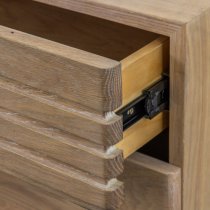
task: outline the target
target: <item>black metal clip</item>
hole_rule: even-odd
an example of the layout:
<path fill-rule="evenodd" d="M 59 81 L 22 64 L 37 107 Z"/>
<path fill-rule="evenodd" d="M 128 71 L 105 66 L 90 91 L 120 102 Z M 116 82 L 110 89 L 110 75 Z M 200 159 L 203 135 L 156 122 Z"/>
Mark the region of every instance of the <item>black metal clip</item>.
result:
<path fill-rule="evenodd" d="M 117 112 L 118 115 L 122 115 L 123 117 L 123 130 L 125 130 L 131 126 L 143 117 L 151 119 L 161 112 L 168 109 L 169 107 L 169 78 L 165 75 L 162 79 L 146 90 L 145 90 L 141 96 Z"/>

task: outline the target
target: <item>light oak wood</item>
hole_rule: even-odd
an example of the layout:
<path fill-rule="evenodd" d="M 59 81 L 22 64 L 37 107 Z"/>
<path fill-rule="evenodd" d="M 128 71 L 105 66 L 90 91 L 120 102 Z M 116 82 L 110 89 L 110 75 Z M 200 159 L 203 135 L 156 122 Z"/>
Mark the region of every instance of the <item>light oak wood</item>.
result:
<path fill-rule="evenodd" d="M 125 201 L 120 210 L 181 210 L 181 170 L 176 167 L 166 163 L 138 153 L 135 153 L 125 161 L 125 170 L 123 174 L 120 178 L 125 184 L 125 195 L 126 193 Z"/>
<path fill-rule="evenodd" d="M 118 150 L 107 151 L 103 151 L 100 147 L 85 140 L 61 131 L 60 130 L 49 126 L 43 123 L 30 118 L 24 117 L 17 113 L 6 110 L 7 109 L 0 108 L 0 136 L 9 139 L 11 139 L 18 144 L 38 152 L 44 156 L 50 157 L 58 160 L 64 163 L 66 163 L 81 171 L 90 173 L 93 175 L 98 176 L 106 180 L 116 177 L 122 173 L 123 169 L 123 158 L 121 152 Z"/>
<path fill-rule="evenodd" d="M 114 0 L 116 1 L 109 0 L 105 1 L 97 0 L 77 0 L 79 1 L 69 0 L 64 1 L 62 0 L 33 0 L 35 1 L 78 12 L 102 18 L 109 20 L 138 28 L 157 33 L 171 36 L 175 32 L 188 23 L 201 14 L 210 6 L 209 0 L 200 0 L 202 1 L 194 0 L 180 0 L 174 1 L 166 0 L 168 1 L 162 0 L 155 1 L 153 0 L 142 1 L 136 0 L 130 0 L 129 2 L 125 0 Z M 186 11 L 183 14 L 182 11 Z"/>
<path fill-rule="evenodd" d="M 55 94 L 72 101 L 100 111 L 108 111 L 116 109 L 121 103 L 121 95 L 120 90 L 121 86 L 120 71 L 120 64 L 110 59 L 102 57 L 74 48 L 27 34 L 1 26 L 0 29 L 0 42 L 2 51 L 2 55 L 0 64 L 1 74 L 7 77 L 12 78 L 36 88 Z"/>
<path fill-rule="evenodd" d="M 90 206 L 97 207 L 104 209 L 114 209 L 118 208 L 121 204 L 123 199 L 123 190 L 122 183 L 114 179 L 110 180 L 106 183 L 100 182 L 102 181 L 96 179 L 95 177 L 74 169 L 61 163 L 55 161 L 42 156 L 39 153 L 30 151 L 26 149 L 7 139 L 0 138 L 0 157 L 1 155 L 0 163 L 1 171 L 6 172 L 10 174 L 23 179 L 30 183 L 36 182 L 40 184 L 54 189 L 62 192 L 76 199 L 81 200 L 83 204 L 87 203 L 86 207 Z"/>
<path fill-rule="evenodd" d="M 145 1 L 133 0 L 128 1 L 124 0 L 118 0 L 114 1 L 110 0 L 105 1 L 95 0 L 80 0 L 76 1 L 72 0 L 65 1 L 59 0 L 37 0 L 41 2 L 103 18 L 160 34 L 162 34 L 170 37 L 170 66 L 171 88 L 170 99 L 171 103 L 170 108 L 170 162 L 178 166 L 182 169 L 182 210 L 209 210 L 209 196 L 210 183 L 209 178 L 210 174 L 209 147 L 209 121 L 210 117 L 209 106 L 209 84 L 210 48 L 209 44 L 210 30 L 209 18 L 210 8 L 210 2 L 207 0 L 179 0 L 175 1 L 165 0 L 149 0 Z"/>
<path fill-rule="evenodd" d="M 169 66 L 169 41 L 167 37 L 161 37 L 152 42 L 141 49 L 137 51 L 121 61 L 122 67 L 122 87 L 123 101 L 122 106 L 124 106 L 135 99 L 141 95 L 143 90 L 148 87 L 152 84 L 160 79 L 163 73 L 167 73 Z"/>
<path fill-rule="evenodd" d="M 170 133 L 170 162 L 182 168 L 183 210 L 209 210 L 209 205 L 208 192 L 209 186 L 209 170 L 209 152 L 209 145 L 209 112 L 207 108 L 209 105 L 208 93 L 209 75 L 209 39 L 210 35 L 209 28 L 209 12 L 210 3 L 206 0 L 179 0 L 175 1 L 163 0 L 149 0 L 145 1 L 133 0 L 128 1 L 122 0 L 109 0 L 105 1 L 97 0 L 70 0 L 66 1 L 60 0 L 39 0 L 39 1 L 84 13 L 118 22 L 160 34 L 166 35 L 170 37 L 170 67 L 171 83 L 171 92 L 170 96 L 171 100 Z"/>
<path fill-rule="evenodd" d="M 161 133 L 164 129 L 168 127 L 168 113 L 164 112 L 166 113 L 161 113 L 151 120 L 149 119 L 144 118 L 139 121 L 135 124 L 126 130 L 123 134 L 123 140 L 116 144 L 115 147 L 123 151 L 123 155 L 125 159 L 147 143 L 156 136 Z"/>
<path fill-rule="evenodd" d="M 83 109 L 79 107 L 73 103 L 68 103 L 64 100 L 56 96 L 30 87 L 22 84 L 18 82 L 0 76 L 0 106 L 14 112 L 17 112 L 25 116 L 44 122 L 50 126 L 56 128 L 60 129 L 69 133 L 90 141 L 95 143 L 99 145 L 106 150 L 110 146 L 118 142 L 122 137 L 122 121 L 120 117 L 112 113 L 106 114 L 109 116 L 102 116 L 98 114 L 90 112 L 89 110 Z"/>
<path fill-rule="evenodd" d="M 8 174 L 0 172 L 0 206 L 1 210 L 37 210 L 37 206 L 39 210 L 85 210 L 85 208 L 79 206 L 73 203 L 62 194 L 56 193 L 52 190 L 48 188 L 47 189 L 43 189 L 39 187 L 30 184 L 22 180 Z"/>
<path fill-rule="evenodd" d="M 181 165 L 183 168 L 183 209 L 195 209 L 208 210 L 210 205 L 209 192 L 210 194 L 210 161 L 210 140 L 209 142 L 210 131 L 209 127 L 210 123 L 210 100 L 209 96 L 210 84 L 210 20 L 210 8 L 195 18 L 183 28 L 180 40 L 185 42 L 186 47 L 184 50 L 180 42 L 177 50 L 181 50 L 182 55 L 186 55 L 186 63 L 184 77 L 177 85 L 182 86 L 184 93 L 178 96 L 174 88 L 173 93 L 177 100 L 180 99 L 180 104 L 172 107 L 175 109 L 182 107 L 182 112 L 178 113 L 179 109 L 175 111 L 171 117 L 171 121 L 174 121 L 173 128 L 171 135 L 171 162 L 177 165 Z M 175 132 L 179 132 L 179 142 L 177 145 L 175 138 Z M 174 72 L 175 82 L 181 77 Z M 176 120 L 181 119 L 183 127 L 180 126 Z M 179 54 L 176 50 L 174 53 Z M 184 114 L 181 118 L 180 114 Z M 184 82 L 184 78 L 187 80 Z"/>

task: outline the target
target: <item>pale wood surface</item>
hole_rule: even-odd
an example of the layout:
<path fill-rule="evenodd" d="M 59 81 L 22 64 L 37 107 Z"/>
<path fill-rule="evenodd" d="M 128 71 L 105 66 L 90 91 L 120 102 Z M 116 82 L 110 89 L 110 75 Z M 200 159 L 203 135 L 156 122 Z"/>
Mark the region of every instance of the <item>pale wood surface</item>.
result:
<path fill-rule="evenodd" d="M 24 146 L 40 153 L 45 156 L 53 158 L 70 165 L 77 169 L 87 172 L 105 179 L 107 180 L 115 177 L 122 173 L 123 169 L 123 158 L 121 152 L 117 150 L 113 150 L 109 152 L 107 152 L 102 149 L 95 144 L 93 144 L 85 140 L 61 131 L 58 129 L 50 127 L 42 122 L 36 121 L 30 118 L 24 117 L 19 114 L 0 108 L 0 136 L 9 139 L 11 139 L 18 144 Z"/>
<path fill-rule="evenodd" d="M 123 99 L 122 106 L 124 106 L 141 95 L 143 90 L 148 87 L 160 78 L 163 73 L 167 73 L 169 68 L 169 40 L 165 37 L 161 36 L 149 44 L 137 51 L 121 61 L 122 67 L 122 89 Z"/>
<path fill-rule="evenodd" d="M 128 25 L 143 29 L 157 33 L 166 35 L 170 35 L 180 27 L 189 22 L 195 17 L 201 14 L 210 4 L 208 0 L 202 0 L 200 1 L 196 0 L 190 1 L 192 0 L 155 0 L 149 0 L 145 1 L 133 0 L 128 1 L 126 0 L 81 0 L 73 1 L 75 0 L 34 0 L 36 1 L 79 12 L 95 16 Z"/>
<path fill-rule="evenodd" d="M 209 170 L 210 166 L 209 155 L 209 121 L 210 117 L 209 108 L 209 74 L 210 48 L 209 44 L 210 30 L 209 16 L 210 0 L 180 0 L 174 1 L 166 0 L 158 0 L 138 1 L 140 0 L 122 1 L 118 0 L 114 1 L 110 0 L 106 1 L 94 0 L 68 0 L 64 1 L 60 0 L 37 0 L 39 1 L 96 16 L 161 34 L 170 36 L 170 74 L 171 78 L 170 111 L 170 162 L 182 168 L 182 204 L 183 210 L 209 210 L 209 188 L 210 183 L 209 178 L 210 174 Z"/>
<path fill-rule="evenodd" d="M 1 75 L 12 78 L 36 88 L 59 95 L 64 98 L 81 104 L 99 111 L 108 111 L 113 110 L 121 104 L 121 93 L 120 65 L 118 62 L 77 49 L 63 45 L 31 35 L 20 32 L 1 26 L 0 29 L 0 40 L 2 55 L 0 63 Z"/>
<path fill-rule="evenodd" d="M 40 188 L 32 185 L 26 182 L 8 174 L 0 172 L 0 206 L 1 210 L 85 210 L 85 208 L 79 206 L 69 201 L 62 195 L 56 194 L 51 190 L 49 188 L 46 190 Z"/>
<path fill-rule="evenodd" d="M 125 184 L 125 195 L 126 193 L 125 201 L 120 210 L 181 210 L 181 170 L 178 168 L 166 163 L 138 153 L 135 153 L 125 161 L 125 169 L 124 173 L 120 178 Z"/>
<path fill-rule="evenodd" d="M 54 95 L 38 90 L 9 79 L 0 76 L 0 106 L 10 110 L 40 121 L 44 122 L 52 127 L 57 128 L 80 137 L 87 140 L 94 142 L 99 145 L 105 149 L 110 146 L 118 142 L 122 137 L 122 121 L 120 117 L 116 115 L 111 113 L 108 117 L 93 113 L 90 110 L 82 109 L 73 103 L 67 103 L 58 97 Z"/>
<path fill-rule="evenodd" d="M 115 145 L 115 147 L 123 151 L 123 155 L 125 159 L 126 158 L 132 154 L 140 148 L 145 144 L 147 143 L 156 136 L 161 133 L 164 129 L 168 127 L 168 114 L 166 111 L 165 113 L 161 113 L 151 120 L 149 119 L 144 118 L 140 120 L 132 126 L 126 130 L 125 130 L 123 134 L 123 138 L 120 142 Z"/>
<path fill-rule="evenodd" d="M 61 163 L 55 161 L 42 156 L 39 153 L 30 151 L 18 145 L 7 139 L 0 138 L 0 157 L 1 155 L 0 163 L 1 171 L 6 172 L 10 174 L 23 179 L 30 183 L 31 182 L 35 182 L 62 192 L 72 197 L 82 201 L 84 206 L 86 202 L 86 207 L 90 206 L 97 207 L 104 209 L 115 209 L 119 207 L 122 202 L 123 198 L 123 188 L 122 183 L 114 179 L 104 183 L 93 176 L 74 169 Z"/>
<path fill-rule="evenodd" d="M 170 139 L 171 142 L 170 155 L 171 162 L 182 167 L 183 177 L 183 209 L 202 210 L 208 210 L 210 206 L 210 201 L 209 197 L 210 189 L 210 140 L 209 142 L 210 131 L 209 127 L 210 123 L 210 100 L 209 96 L 210 84 L 210 10 L 207 10 L 189 23 L 182 29 L 181 33 L 174 37 L 174 42 L 178 43 L 177 48 L 174 47 L 173 56 L 179 57 L 179 63 L 174 63 L 174 65 L 180 65 L 179 71 L 173 71 L 172 77 L 174 77 L 172 93 L 174 100 L 181 102 L 177 104 L 172 104 L 173 111 L 171 118 L 172 127 Z M 174 89 L 178 86 L 183 90 L 183 94 Z M 185 68 L 180 64 L 185 62 Z M 181 45 L 183 41 L 185 45 Z M 182 47 L 186 45 L 186 49 Z"/>

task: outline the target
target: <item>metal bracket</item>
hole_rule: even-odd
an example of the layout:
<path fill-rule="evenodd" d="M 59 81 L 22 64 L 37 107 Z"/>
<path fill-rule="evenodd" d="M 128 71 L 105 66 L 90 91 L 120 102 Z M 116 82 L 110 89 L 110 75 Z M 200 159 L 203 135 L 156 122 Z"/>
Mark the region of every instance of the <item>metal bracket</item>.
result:
<path fill-rule="evenodd" d="M 157 115 L 161 112 L 168 109 L 169 107 L 169 78 L 165 75 L 162 79 L 146 90 L 145 91 L 144 90 L 142 95 L 117 112 L 118 115 L 122 115 L 123 117 L 123 130 L 125 130 L 131 126 L 139 120 L 144 117 L 150 119 L 154 118 Z"/>

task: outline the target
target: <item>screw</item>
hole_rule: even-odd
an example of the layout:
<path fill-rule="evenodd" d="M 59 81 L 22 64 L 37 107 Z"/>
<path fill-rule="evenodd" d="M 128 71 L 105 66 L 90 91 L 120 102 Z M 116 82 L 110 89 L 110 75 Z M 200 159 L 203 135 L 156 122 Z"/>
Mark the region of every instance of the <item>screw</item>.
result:
<path fill-rule="evenodd" d="M 134 108 L 132 108 L 127 111 L 127 115 L 131 115 L 134 114 L 134 110 L 135 112 Z"/>

